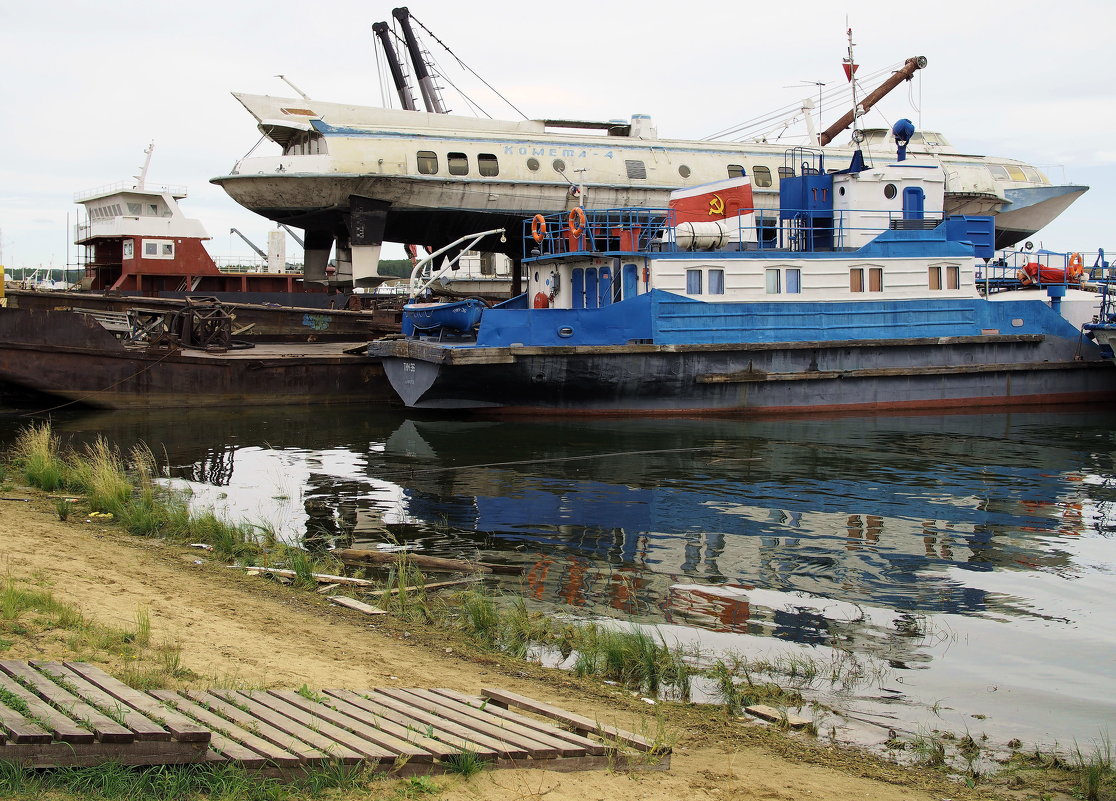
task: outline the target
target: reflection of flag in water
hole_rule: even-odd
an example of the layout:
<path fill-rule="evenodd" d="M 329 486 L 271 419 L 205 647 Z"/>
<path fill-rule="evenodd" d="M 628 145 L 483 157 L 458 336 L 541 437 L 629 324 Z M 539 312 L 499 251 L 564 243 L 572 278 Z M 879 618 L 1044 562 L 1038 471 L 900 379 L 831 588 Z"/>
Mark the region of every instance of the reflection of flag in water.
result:
<path fill-rule="evenodd" d="M 686 222 L 704 222 L 720 220 L 753 212 L 753 202 L 752 189 L 748 177 L 741 176 L 672 192 L 669 204 L 675 215 L 674 224 Z"/>

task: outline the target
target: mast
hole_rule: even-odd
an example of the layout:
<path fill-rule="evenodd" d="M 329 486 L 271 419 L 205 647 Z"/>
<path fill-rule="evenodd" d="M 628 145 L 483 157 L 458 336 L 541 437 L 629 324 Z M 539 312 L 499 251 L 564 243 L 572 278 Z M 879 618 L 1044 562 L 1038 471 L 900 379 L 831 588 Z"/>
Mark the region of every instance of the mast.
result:
<path fill-rule="evenodd" d="M 393 17 L 398 20 L 403 30 L 405 40 L 418 84 L 427 111 L 441 114 L 446 112 L 423 58 L 419 44 L 411 26 L 408 7 L 399 7 L 392 10 Z"/>
<path fill-rule="evenodd" d="M 145 190 L 145 182 L 152 156 L 154 147 L 153 140 L 145 150 L 146 159 L 139 175 L 133 176 L 138 182 L 136 189 L 141 190 Z"/>
<path fill-rule="evenodd" d="M 403 71 L 402 66 L 390 39 L 388 26 L 386 22 L 375 22 L 373 26 L 373 31 L 380 41 L 398 94 L 404 109 L 412 111 L 416 110 L 411 88 Z"/>
<path fill-rule="evenodd" d="M 848 112 L 819 135 L 818 143 L 823 146 L 832 141 L 837 134 L 849 127 L 857 116 L 861 116 L 869 110 L 893 89 L 905 80 L 910 80 L 916 71 L 927 66 L 927 59 L 923 56 L 908 58 L 902 67 L 894 73 L 875 90 L 865 97 L 859 105 L 855 104 L 855 88 L 854 92 L 854 109 Z"/>

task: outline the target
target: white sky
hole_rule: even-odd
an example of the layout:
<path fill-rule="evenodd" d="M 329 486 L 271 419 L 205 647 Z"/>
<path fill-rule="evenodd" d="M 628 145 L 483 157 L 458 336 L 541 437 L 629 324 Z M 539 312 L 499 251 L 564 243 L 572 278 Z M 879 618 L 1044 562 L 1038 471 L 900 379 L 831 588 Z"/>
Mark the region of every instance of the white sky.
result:
<path fill-rule="evenodd" d="M 920 79 L 897 89 L 867 121 L 876 128 L 905 116 L 926 129 L 941 132 L 961 151 L 1018 158 L 1044 169 L 1053 182 L 1087 184 L 1093 189 L 1034 239 L 1049 247 L 1088 251 L 1116 243 L 1111 221 L 1116 215 L 1116 69 L 1110 36 L 1116 29 L 1116 4 L 1086 0 L 914 3 L 862 0 L 853 6 L 810 0 L 798 3 L 626 0 L 547 4 L 492 0 L 471 3 L 428 0 L 409 9 L 476 71 L 531 117 L 614 119 L 650 113 L 662 138 L 700 138 L 817 93 L 803 82 L 842 82 L 846 21 L 852 26 L 862 75 L 922 54 L 930 60 Z M 272 223 L 236 205 L 208 179 L 223 174 L 258 141 L 255 121 L 229 94 L 233 91 L 289 96 L 293 94 L 275 75 L 281 72 L 316 100 L 381 105 L 372 22 L 391 19 L 393 4 L 326 0 L 299 2 L 112 0 L 102 3 L 47 0 L 29 4 L 6 0 L 0 6 L 0 243 L 5 266 L 60 266 L 80 255 L 65 226 L 75 221 L 74 193 L 137 175 L 148 142 L 157 143 L 148 181 L 189 187 L 182 209 L 207 227 L 214 257 L 253 255 L 229 230 L 236 226 L 263 248 Z M 471 93 L 493 117 L 515 118 L 514 112 L 480 91 Z M 464 105 L 446 91 L 451 110 L 464 112 Z M 455 82 L 469 83 L 456 68 L 447 72 Z M 446 67 L 452 62 L 440 49 L 433 54 Z M 385 257 L 398 257 L 402 250 L 385 249 Z"/>

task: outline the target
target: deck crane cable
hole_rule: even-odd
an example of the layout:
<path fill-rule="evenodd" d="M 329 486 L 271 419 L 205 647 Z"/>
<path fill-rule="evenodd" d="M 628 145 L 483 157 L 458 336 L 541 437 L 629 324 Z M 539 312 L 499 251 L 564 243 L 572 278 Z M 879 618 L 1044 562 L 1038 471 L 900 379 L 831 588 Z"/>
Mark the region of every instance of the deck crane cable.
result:
<path fill-rule="evenodd" d="M 524 120 L 529 120 L 528 116 L 506 98 L 487 81 L 466 64 L 443 42 L 418 19 L 412 15 L 411 19 L 416 23 L 456 60 L 458 64 L 473 75 L 510 107 L 522 116 Z"/>
<path fill-rule="evenodd" d="M 759 129 L 763 131 L 781 124 L 788 116 L 801 113 L 801 102 L 791 103 L 762 115 L 744 121 L 731 127 L 705 137 L 701 141 L 709 141 L 726 138 L 736 134 L 742 134 L 742 138 L 748 138 L 747 132 Z M 846 107 L 852 91 L 846 84 L 820 93 L 823 100 L 820 112 Z M 864 77 L 862 81 L 874 82 L 891 74 L 901 67 L 903 63 L 897 63 Z"/>

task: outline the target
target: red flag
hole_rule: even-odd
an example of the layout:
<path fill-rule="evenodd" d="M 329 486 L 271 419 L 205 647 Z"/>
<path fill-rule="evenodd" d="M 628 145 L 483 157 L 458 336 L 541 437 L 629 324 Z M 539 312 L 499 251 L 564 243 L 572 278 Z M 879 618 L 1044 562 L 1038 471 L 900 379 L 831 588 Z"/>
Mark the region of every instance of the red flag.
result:
<path fill-rule="evenodd" d="M 705 222 L 729 218 L 753 212 L 753 198 L 750 180 L 743 176 L 673 191 L 668 205 L 674 212 L 674 221 L 676 225 L 683 222 Z"/>
<path fill-rule="evenodd" d="M 848 59 L 844 59 L 842 65 L 848 81 L 851 82 L 854 75 L 859 66 L 859 65 L 851 63 Z"/>

